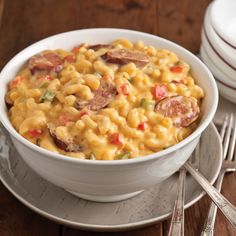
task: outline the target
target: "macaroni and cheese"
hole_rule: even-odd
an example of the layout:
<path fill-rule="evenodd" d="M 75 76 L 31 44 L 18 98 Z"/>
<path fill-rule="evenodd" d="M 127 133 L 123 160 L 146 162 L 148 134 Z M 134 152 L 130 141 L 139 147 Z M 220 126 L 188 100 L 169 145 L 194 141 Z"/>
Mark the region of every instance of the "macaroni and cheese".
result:
<path fill-rule="evenodd" d="M 54 152 L 77 158 L 103 160 L 126 159 L 150 154 L 167 148 L 179 142 L 193 132 L 199 121 L 201 100 L 204 96 L 203 90 L 196 84 L 191 74 L 190 66 L 179 58 L 176 54 L 165 49 L 161 49 L 146 45 L 141 41 L 133 43 L 125 39 L 119 39 L 108 44 L 103 44 L 92 45 L 82 44 L 69 51 L 60 49 L 42 52 L 32 57 L 9 84 L 5 100 L 9 110 L 9 118 L 15 129 L 25 138 L 36 145 Z"/>

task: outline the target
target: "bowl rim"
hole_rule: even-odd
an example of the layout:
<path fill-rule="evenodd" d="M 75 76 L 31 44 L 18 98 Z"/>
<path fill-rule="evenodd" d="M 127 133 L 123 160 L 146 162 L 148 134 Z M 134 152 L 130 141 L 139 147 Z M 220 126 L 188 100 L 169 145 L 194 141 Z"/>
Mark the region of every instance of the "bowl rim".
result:
<path fill-rule="evenodd" d="M 101 166 L 122 165 L 131 165 L 139 163 L 146 162 L 156 159 L 175 151 L 189 143 L 199 136 L 202 135 L 201 134 L 211 122 L 216 111 L 218 103 L 218 91 L 216 83 L 213 76 L 210 71 L 207 67 L 199 58 L 189 51 L 181 46 L 171 41 L 152 34 L 142 32 L 134 30 L 125 29 L 117 28 L 88 28 L 90 29 L 75 30 L 56 34 L 40 40 L 32 44 L 24 49 L 18 53 L 5 65 L 0 74 L 0 84 L 2 75 L 14 61 L 15 58 L 34 47 L 48 41 L 48 40 L 52 40 L 65 35 L 77 32 L 95 31 L 108 31 L 113 32 L 128 33 L 134 35 L 139 35 L 150 39 L 163 41 L 167 44 L 180 50 L 185 54 L 192 58 L 198 64 L 202 67 L 207 74 L 209 80 L 212 86 L 212 103 L 210 109 L 207 113 L 206 117 L 203 121 L 197 128 L 194 132 L 180 142 L 164 150 L 158 152 L 143 156 L 136 157 L 131 159 L 121 160 L 93 160 L 81 159 L 74 157 L 68 156 L 50 151 L 46 149 L 40 147 L 32 143 L 20 135 L 13 127 L 8 119 L 5 120 L 0 112 L 0 120 L 4 127 L 6 128 L 10 135 L 14 137 L 19 142 L 32 150 L 41 154 L 47 158 L 53 158 L 59 161 L 63 162 L 78 163 L 84 165 L 97 165 Z"/>
<path fill-rule="evenodd" d="M 220 8 L 222 12 L 222 3 L 224 6 L 229 5 L 224 1 L 226 0 L 216 0 L 218 1 L 214 1 L 211 12 L 211 19 L 213 27 L 218 36 L 226 43 L 231 47 L 234 49 L 236 49 L 236 40 L 235 40 L 231 37 L 225 32 L 224 27 L 222 29 L 221 23 L 220 25 L 217 19 L 219 18 L 218 15 L 218 9 Z M 227 2 L 229 3 L 233 0 L 231 0 Z"/>

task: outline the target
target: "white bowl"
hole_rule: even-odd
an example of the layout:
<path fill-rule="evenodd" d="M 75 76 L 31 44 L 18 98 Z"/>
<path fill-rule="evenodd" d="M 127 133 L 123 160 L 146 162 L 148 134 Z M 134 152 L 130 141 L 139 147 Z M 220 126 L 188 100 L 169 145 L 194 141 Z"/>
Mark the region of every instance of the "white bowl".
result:
<path fill-rule="evenodd" d="M 138 193 L 144 189 L 160 182 L 167 178 L 179 169 L 189 157 L 196 146 L 200 136 L 212 120 L 217 108 L 218 98 L 218 90 L 214 79 L 212 75 L 205 65 L 195 56 L 183 48 L 167 40 L 148 34 L 135 31 L 119 29 L 93 29 L 79 30 L 60 34 L 47 38 L 36 43 L 27 48 L 15 56 L 3 69 L 0 76 L 0 120 L 3 124 L 10 134 L 14 144 L 24 160 L 31 168 L 41 176 L 51 182 L 83 198 L 96 201 L 116 201 L 128 198 Z M 106 43 L 118 38 L 126 38 L 132 41 L 142 40 L 146 44 L 153 45 L 154 47 L 165 48 L 175 52 L 183 60 L 190 64 L 194 76 L 197 82 L 204 90 L 206 94 L 202 104 L 202 115 L 200 123 L 195 131 L 185 139 L 179 143 L 165 150 L 143 157 L 126 160 L 103 161 L 93 160 L 81 160 L 54 153 L 39 147 L 31 143 L 18 134 L 9 121 L 5 104 L 4 98 L 7 88 L 7 83 L 11 80 L 26 61 L 33 55 L 43 50 L 61 48 L 70 49 L 74 46 L 84 42 L 91 44 Z"/>
<path fill-rule="evenodd" d="M 212 10 L 213 3 L 211 3 L 208 7 L 205 14 L 204 23 L 204 27 L 203 27 L 205 35 L 207 35 L 207 37 L 212 45 L 213 45 L 215 49 L 221 56 L 224 60 L 228 62 L 231 66 L 236 68 L 236 49 L 231 47 L 231 46 L 221 39 L 215 31 L 211 23 L 211 19 L 210 14 Z"/>
<path fill-rule="evenodd" d="M 207 54 L 206 50 L 204 49 L 203 44 L 200 49 L 200 51 L 201 57 L 204 63 L 206 64 L 213 74 L 217 83 L 218 88 L 221 95 L 222 96 L 228 100 L 234 103 L 236 103 L 236 83 L 234 86 L 230 86 L 226 81 L 227 76 L 221 71 L 220 70 L 211 60 Z"/>
<path fill-rule="evenodd" d="M 214 28 L 218 34 L 223 40 L 234 48 L 236 48 L 236 16 L 235 12 L 236 8 L 236 1 L 234 0 L 216 0 L 218 1 L 214 1 L 211 12 L 211 20 Z"/>
<path fill-rule="evenodd" d="M 209 37 L 208 39 L 204 32 L 203 30 L 201 36 L 202 44 L 204 47 L 207 53 L 211 59 L 216 65 L 217 63 L 217 67 L 221 68 L 222 71 L 227 75 L 228 79 L 229 80 L 233 83 L 235 83 L 236 81 L 236 68 L 232 67 L 229 63 L 222 58 L 222 57 L 216 50 L 212 44 L 210 44 Z"/>

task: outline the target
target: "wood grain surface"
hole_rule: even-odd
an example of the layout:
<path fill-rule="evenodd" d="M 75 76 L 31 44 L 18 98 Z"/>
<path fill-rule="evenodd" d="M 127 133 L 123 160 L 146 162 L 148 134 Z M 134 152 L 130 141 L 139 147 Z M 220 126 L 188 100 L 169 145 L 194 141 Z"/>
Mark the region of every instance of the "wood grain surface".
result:
<path fill-rule="evenodd" d="M 66 0 L 0 0 L 0 69 L 18 52 L 27 46 L 41 39 L 54 34 L 66 31 L 85 28 L 104 27 L 112 27 L 132 29 L 151 33 L 171 40 L 185 47 L 194 53 L 199 52 L 200 40 L 200 32 L 205 10 L 211 0 L 138 0 Z M 151 236 L 158 236 L 167 235 L 170 222 L 166 221 L 157 224 L 153 226 L 132 231 L 113 233 L 103 233 L 87 232 L 66 227 L 59 225 L 41 217 L 24 206 L 10 194 L 2 184 L 0 184 L 0 236 L 18 236 L 44 235 L 73 236 L 77 235 L 86 236 L 117 235 L 124 236 L 142 236 L 146 235 Z M 210 202 L 209 198 L 205 196 L 196 204 L 185 211 L 186 218 L 185 233 L 188 236 L 199 236 Z M 236 206 L 236 174 L 228 174 L 225 179 L 223 186 L 223 194 Z M 215 231 L 215 236 L 234 236 L 236 233 L 232 227 L 220 212 L 217 216 Z"/>

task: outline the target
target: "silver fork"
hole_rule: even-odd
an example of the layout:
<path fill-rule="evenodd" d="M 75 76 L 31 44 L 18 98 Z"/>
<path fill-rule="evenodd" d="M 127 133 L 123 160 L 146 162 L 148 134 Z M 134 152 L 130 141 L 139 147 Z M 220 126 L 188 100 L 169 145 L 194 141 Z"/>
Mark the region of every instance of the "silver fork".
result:
<path fill-rule="evenodd" d="M 183 236 L 184 234 L 184 207 L 185 189 L 186 170 L 186 169 L 182 167 L 181 167 L 179 171 L 178 189 L 177 196 L 177 197 L 175 201 L 174 208 L 172 216 L 171 223 L 169 231 L 168 236 Z"/>
<path fill-rule="evenodd" d="M 168 236 L 183 236 L 184 234 L 184 210 L 185 190 L 186 170 L 184 167 L 181 167 L 179 171 L 178 190 L 176 199 L 174 204 L 174 208 L 172 216 L 171 223 L 169 231 Z M 195 158 L 200 156 L 199 155 L 199 143 L 194 151 L 194 153 L 191 157 L 190 160 L 193 166 L 197 169 L 199 168 L 199 158 Z"/>
<path fill-rule="evenodd" d="M 201 173 L 194 169 L 190 162 L 185 162 L 184 166 L 187 170 L 201 186 L 212 200 L 226 217 L 232 225 L 236 228 L 236 207 L 231 204 L 215 187 L 211 185 L 208 181 Z M 223 145 L 224 147 L 229 145 L 229 149 L 228 153 L 230 153 L 230 155 L 233 155 L 235 151 L 234 147 L 235 147 L 236 124 L 236 122 L 235 121 L 234 124 L 232 136 L 233 137 L 230 136 L 231 130 L 232 129 L 227 129 L 230 130 L 226 132 Z M 235 169 L 235 163 L 231 165 L 231 161 L 225 163 L 228 163 L 223 165 L 225 165 L 229 168 Z M 224 152 L 226 152 L 226 148 L 224 148 Z"/>
<path fill-rule="evenodd" d="M 236 133 L 236 120 L 234 120 L 233 115 L 232 113 L 229 119 L 228 113 L 226 114 L 220 133 L 223 145 L 223 161 L 222 165 L 221 170 L 216 183 L 215 184 L 216 189 L 220 192 L 222 185 L 224 176 L 226 172 L 229 172 L 236 171 L 236 158 L 234 154 L 235 149 Z M 206 221 L 205 222 L 203 229 L 201 233 L 201 236 L 213 236 L 214 232 L 214 226 L 216 217 L 217 209 L 216 205 L 213 203 L 211 203 Z"/>

